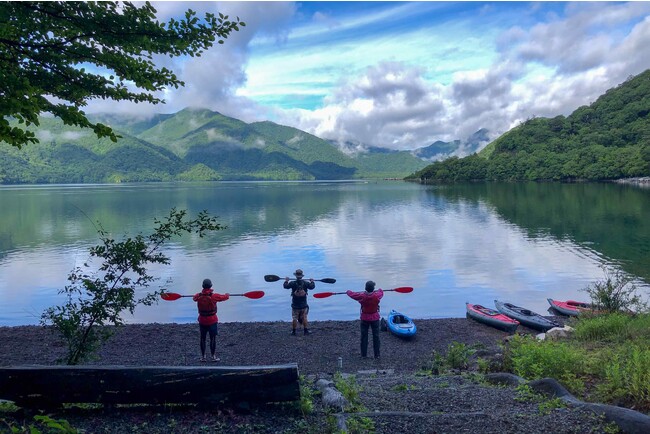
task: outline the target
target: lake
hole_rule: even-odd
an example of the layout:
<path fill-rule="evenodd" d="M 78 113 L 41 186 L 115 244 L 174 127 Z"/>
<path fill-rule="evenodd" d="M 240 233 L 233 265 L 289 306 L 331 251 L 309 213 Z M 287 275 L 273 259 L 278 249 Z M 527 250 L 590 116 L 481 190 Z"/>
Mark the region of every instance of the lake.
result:
<path fill-rule="evenodd" d="M 361 290 L 368 279 L 384 289 L 410 285 L 415 288 L 411 294 L 386 293 L 381 305 L 384 314 L 393 308 L 417 318 L 464 317 L 466 301 L 492 307 L 496 298 L 546 314 L 549 298 L 586 300 L 587 295 L 580 289 L 604 277 L 602 265 L 632 274 L 641 290 L 650 289 L 650 189 L 614 184 L 483 184 L 448 186 L 426 186 L 398 181 L 354 181 L 346 182 L 263 182 L 161 183 L 117 185 L 68 185 L 0 186 L 0 326 L 38 324 L 42 310 L 65 300 L 57 291 L 66 285 L 69 272 L 89 259 L 88 248 L 99 243 L 96 228 L 98 222 L 117 239 L 151 231 L 154 218 L 163 218 L 172 207 L 187 209 L 192 216 L 205 209 L 229 227 L 202 239 L 188 236 L 170 243 L 164 251 L 171 259 L 171 265 L 151 267 L 151 271 L 168 290 L 190 295 L 200 290 L 201 280 L 210 277 L 217 292 L 266 291 L 266 295 L 257 301 L 238 296 L 219 304 L 219 316 L 222 321 L 290 321 L 290 297 L 281 282 L 267 283 L 262 277 L 267 274 L 288 276 L 301 267 L 308 278 L 337 278 L 336 284 L 317 283 L 315 292 Z M 188 323 L 196 321 L 196 306 L 189 298 L 140 308 L 126 322 Z M 321 299 L 309 298 L 311 320 L 350 320 L 358 318 L 359 305 L 343 294 Z"/>

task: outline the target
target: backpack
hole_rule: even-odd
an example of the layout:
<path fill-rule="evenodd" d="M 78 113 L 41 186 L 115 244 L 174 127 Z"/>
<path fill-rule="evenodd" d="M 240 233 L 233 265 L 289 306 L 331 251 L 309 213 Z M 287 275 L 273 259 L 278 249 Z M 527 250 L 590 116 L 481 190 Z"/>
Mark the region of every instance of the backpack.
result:
<path fill-rule="evenodd" d="M 299 280 L 301 281 L 296 281 L 296 285 L 295 288 L 292 293 L 292 296 L 299 297 L 306 297 L 307 293 L 307 292 L 304 287 L 306 282 L 303 280 Z"/>
<path fill-rule="evenodd" d="M 197 301 L 197 305 L 200 316 L 211 316 L 217 314 L 216 303 L 212 299 L 210 294 L 201 294 Z"/>

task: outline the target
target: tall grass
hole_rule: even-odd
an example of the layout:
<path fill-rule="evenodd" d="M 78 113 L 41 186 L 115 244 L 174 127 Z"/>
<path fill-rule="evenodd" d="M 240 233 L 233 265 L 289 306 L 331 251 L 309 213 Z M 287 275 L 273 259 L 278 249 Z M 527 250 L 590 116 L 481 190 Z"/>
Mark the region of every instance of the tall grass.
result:
<path fill-rule="evenodd" d="M 640 340 L 647 341 L 650 345 L 650 315 L 646 314 L 642 315 L 632 315 L 621 313 L 614 313 L 612 314 L 592 317 L 584 320 L 578 321 L 574 324 L 575 332 L 575 338 L 580 341 L 587 342 L 605 342 L 612 343 Z"/>
<path fill-rule="evenodd" d="M 510 342 L 509 355 L 513 371 L 518 375 L 528 379 L 539 379 L 547 377 L 552 377 L 563 383 L 572 393 L 582 393 L 584 389 L 584 382 L 580 377 L 585 373 L 585 355 L 582 350 L 566 342 L 554 341 L 538 341 L 534 338 L 527 336 L 517 336 Z"/>
<path fill-rule="evenodd" d="M 510 342 L 506 356 L 506 364 L 514 373 L 530 380 L 548 377 L 555 378 L 564 384 L 570 391 L 579 395 L 586 393 L 582 398 L 632 407 L 646 412 L 650 411 L 650 314 L 631 315 L 620 313 L 603 315 L 578 319 L 574 324 L 575 332 L 571 339 L 563 341 L 538 341 L 530 337 L 518 336 Z M 589 384 L 589 390 L 584 386 Z"/>

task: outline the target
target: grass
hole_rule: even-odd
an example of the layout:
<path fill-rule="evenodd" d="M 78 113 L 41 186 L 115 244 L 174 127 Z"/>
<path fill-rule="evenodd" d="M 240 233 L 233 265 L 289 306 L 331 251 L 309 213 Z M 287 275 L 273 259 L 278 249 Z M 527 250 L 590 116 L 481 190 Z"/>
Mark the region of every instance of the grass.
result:
<path fill-rule="evenodd" d="M 443 355 L 434 350 L 432 353 L 432 360 L 418 372 L 422 375 L 440 375 L 448 372 L 452 370 L 461 371 L 469 369 L 470 358 L 476 351 L 479 345 L 469 346 L 463 343 L 454 341 L 448 345 L 445 355 Z"/>
<path fill-rule="evenodd" d="M 363 405 L 360 399 L 360 395 L 361 389 L 357 382 L 355 376 L 344 376 L 338 372 L 334 376 L 334 384 L 336 388 L 348 402 L 348 405 L 344 411 L 352 413 L 367 411 Z"/>
<path fill-rule="evenodd" d="M 632 315 L 621 313 L 614 313 L 600 316 L 580 318 L 572 324 L 576 330 L 569 340 L 561 341 L 547 340 L 539 341 L 531 337 L 517 336 L 511 341 L 506 354 L 506 366 L 514 373 L 530 380 L 548 377 L 556 378 L 569 390 L 583 399 L 624 406 L 646 412 L 650 412 L 650 313 Z"/>

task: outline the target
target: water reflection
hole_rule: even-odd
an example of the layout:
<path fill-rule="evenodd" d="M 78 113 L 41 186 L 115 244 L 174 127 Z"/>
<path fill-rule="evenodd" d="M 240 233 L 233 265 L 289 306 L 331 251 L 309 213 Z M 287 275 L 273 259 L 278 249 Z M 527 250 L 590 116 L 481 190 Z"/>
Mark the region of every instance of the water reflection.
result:
<path fill-rule="evenodd" d="M 619 186 L 491 185 L 428 187 L 398 182 L 322 183 L 258 183 L 150 184 L 119 186 L 0 188 L 0 294 L 5 302 L 0 311 L 0 325 L 35 324 L 44 308 L 62 301 L 56 290 L 64 286 L 70 270 L 88 259 L 88 247 L 98 242 L 93 222 L 99 220 L 103 227 L 117 236 L 151 230 L 153 218 L 165 216 L 171 207 L 187 209 L 193 214 L 206 208 L 229 228 L 204 239 L 186 237 L 170 245 L 166 252 L 172 259 L 171 266 L 151 267 L 161 283 L 172 280 L 171 291 L 190 294 L 198 291 L 203 278 L 211 277 L 218 292 L 238 293 L 263 289 L 267 295 L 258 301 L 237 297 L 219 305 L 221 321 L 290 320 L 290 299 L 280 282 L 265 283 L 263 274 L 291 275 L 294 269 L 301 266 L 309 277 L 336 277 L 336 285 L 317 283 L 316 291 L 361 290 L 367 279 L 375 280 L 380 287 L 414 286 L 412 294 L 387 293 L 382 305 L 383 310 L 398 309 L 418 318 L 464 316 L 464 301 L 491 306 L 495 298 L 505 299 L 544 313 L 547 307 L 546 298 L 585 298 L 579 290 L 603 275 L 599 267 L 603 263 L 618 264 L 646 280 L 650 224 L 638 217 L 648 210 L 647 194 Z M 139 309 L 129 322 L 195 322 L 195 306 L 188 298 Z M 312 320 L 357 319 L 358 304 L 341 295 L 323 299 L 310 299 Z M 636 238 L 630 250 L 622 248 Z"/>

